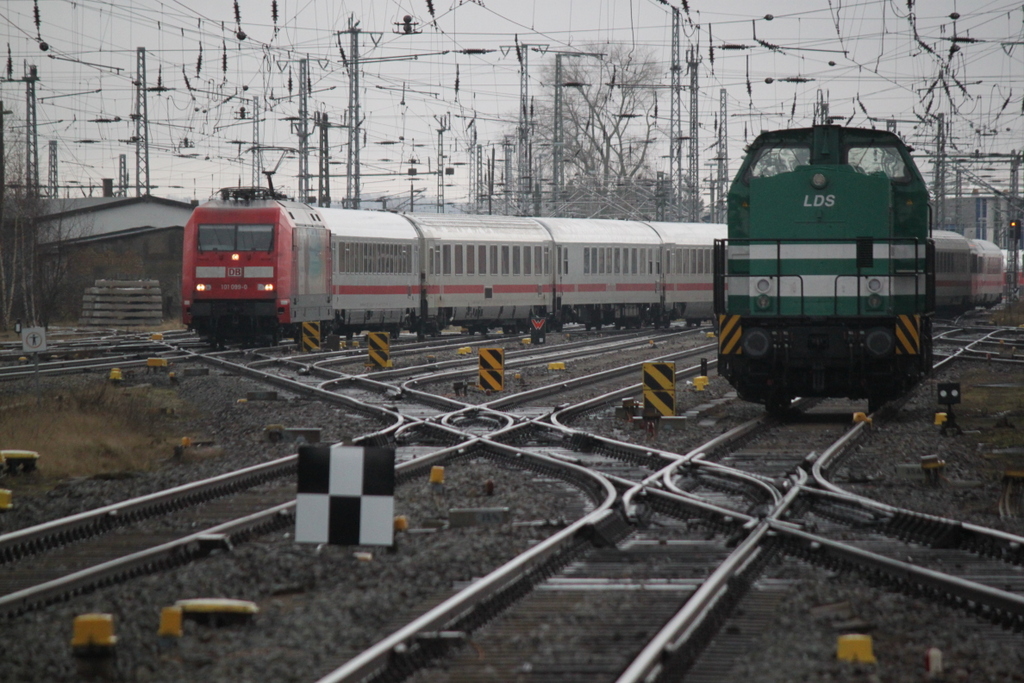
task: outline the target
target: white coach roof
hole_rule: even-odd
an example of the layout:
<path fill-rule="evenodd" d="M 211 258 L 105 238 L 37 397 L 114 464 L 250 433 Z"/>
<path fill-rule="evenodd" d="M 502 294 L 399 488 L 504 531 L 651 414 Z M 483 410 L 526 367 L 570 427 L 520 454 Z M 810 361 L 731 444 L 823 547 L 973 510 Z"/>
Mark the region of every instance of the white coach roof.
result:
<path fill-rule="evenodd" d="M 325 208 L 319 208 L 315 210 L 320 213 L 328 229 L 336 236 L 348 238 L 376 238 L 388 240 L 418 240 L 417 232 L 405 217 L 389 212 Z"/>
<path fill-rule="evenodd" d="M 661 240 L 658 234 L 646 223 L 635 221 L 613 221 L 601 219 L 561 218 L 544 217 L 536 219 L 548 227 L 556 243 L 563 244 L 598 244 L 605 243 L 651 245 L 660 245 Z"/>
<path fill-rule="evenodd" d="M 426 238 L 452 241 L 537 242 L 550 241 L 549 235 L 537 221 L 531 218 L 489 215 L 445 214 L 407 214 L 405 218 L 414 221 Z"/>
<path fill-rule="evenodd" d="M 650 225 L 659 233 L 666 244 L 685 245 L 701 245 L 712 246 L 715 239 L 723 239 L 727 237 L 727 225 L 721 224 L 661 222 L 651 222 Z"/>

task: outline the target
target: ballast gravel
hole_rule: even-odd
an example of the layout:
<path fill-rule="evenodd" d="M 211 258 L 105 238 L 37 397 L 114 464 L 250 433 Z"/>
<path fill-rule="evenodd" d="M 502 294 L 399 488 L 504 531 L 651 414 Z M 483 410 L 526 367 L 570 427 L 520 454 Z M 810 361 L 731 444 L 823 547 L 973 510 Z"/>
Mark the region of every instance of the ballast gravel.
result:
<path fill-rule="evenodd" d="M 400 535 L 396 550 L 296 545 L 285 531 L 271 534 L 199 562 L 102 590 L 0 623 L 1 678 L 22 681 L 79 681 L 69 646 L 73 616 L 90 611 L 112 612 L 119 637 L 117 671 L 123 681 L 310 681 L 322 676 L 450 593 L 456 584 L 481 576 L 544 537 L 564 519 L 575 519 L 585 504 L 578 492 L 554 483 L 538 491 L 531 476 L 482 458 L 449 466 L 443 506 L 424 481 L 401 485 L 396 494 L 396 513 L 409 515 L 414 532 Z M 960 611 L 914 600 L 865 585 L 860 579 L 787 560 L 772 565 L 768 573 L 799 582 L 779 611 L 774 626 L 721 680 L 773 683 L 804 681 L 915 682 L 924 680 L 923 659 L 926 647 L 942 648 L 948 667 L 939 681 L 1024 681 L 1024 649 L 1019 636 L 1002 632 Z M 293 453 L 294 445 L 266 443 L 262 428 L 269 423 L 322 427 L 325 442 L 341 441 L 380 428 L 371 419 L 284 393 L 277 402 L 236 404 L 247 391 L 264 390 L 257 382 L 212 372 L 209 376 L 184 380 L 177 391 L 197 410 L 187 429 L 206 432 L 226 449 L 222 457 L 200 462 L 168 463 L 156 471 L 118 480 L 72 481 L 20 509 L 17 518 L 3 519 L 5 531 Z M 933 383 L 921 386 L 894 420 L 877 426 L 835 473 L 838 482 L 855 492 L 902 507 L 1024 533 L 1021 520 L 1000 520 L 993 507 L 999 489 L 970 435 L 943 438 L 930 420 L 935 411 Z M 739 402 L 716 402 L 729 396 L 730 387 L 713 373 L 710 386 L 703 393 L 684 386 L 677 396 L 682 409 L 699 409 L 699 415 L 679 431 L 662 430 L 655 436 L 615 418 L 611 407 L 579 418 L 573 427 L 681 453 L 763 412 L 761 407 Z M 171 644 L 155 637 L 160 608 L 182 598 L 215 596 L 255 600 L 262 609 L 251 624 L 216 629 L 187 622 L 184 636 Z M 430 530 L 443 516 L 443 507 L 509 506 L 513 524 L 455 529 Z M 846 624 L 874 634 L 877 665 L 837 663 L 834 643 Z M 898 475 L 896 465 L 914 461 L 925 453 L 938 453 L 947 460 L 946 485 L 936 489 Z M 43 379 L 46 384 L 89 380 L 77 376 Z M 484 496 L 483 481 L 495 482 L 495 496 Z M 357 559 L 355 550 L 372 552 L 372 560 Z M 935 379 L 956 378 L 957 369 Z M 0 395 L 12 387 L 0 383 Z M 601 369 L 597 360 L 587 370 Z"/>

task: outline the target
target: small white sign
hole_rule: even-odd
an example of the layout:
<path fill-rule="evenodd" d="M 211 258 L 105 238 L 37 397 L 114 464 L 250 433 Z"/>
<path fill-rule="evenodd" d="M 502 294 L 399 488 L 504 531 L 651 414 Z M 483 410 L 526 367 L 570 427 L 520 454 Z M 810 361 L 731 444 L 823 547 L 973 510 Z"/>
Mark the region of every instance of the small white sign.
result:
<path fill-rule="evenodd" d="M 23 328 L 21 332 L 21 338 L 23 346 L 23 352 L 41 352 L 47 350 L 46 337 L 46 332 L 44 327 L 31 327 L 29 328 Z"/>

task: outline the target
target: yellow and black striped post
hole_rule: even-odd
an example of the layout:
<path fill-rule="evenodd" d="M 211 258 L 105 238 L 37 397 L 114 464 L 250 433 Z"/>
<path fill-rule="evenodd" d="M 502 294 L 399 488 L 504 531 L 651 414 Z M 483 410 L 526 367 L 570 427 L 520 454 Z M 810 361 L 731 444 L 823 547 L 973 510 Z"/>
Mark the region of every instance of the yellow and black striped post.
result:
<path fill-rule="evenodd" d="M 301 351 L 306 353 L 320 350 L 320 322 L 303 322 L 301 333 Z"/>
<path fill-rule="evenodd" d="M 895 328 L 896 346 L 896 355 L 916 355 L 920 354 L 920 315 L 898 315 Z"/>
<path fill-rule="evenodd" d="M 676 415 L 675 363 L 665 362 L 643 363 L 643 392 L 644 404 L 643 413 L 645 417 L 652 415 L 671 416 Z"/>
<path fill-rule="evenodd" d="M 479 348 L 479 384 L 481 389 L 492 391 L 502 391 L 504 386 L 504 350 L 500 348 Z"/>
<path fill-rule="evenodd" d="M 390 336 L 389 332 L 370 332 L 367 339 L 368 353 L 370 365 L 380 368 L 388 368 L 392 367 L 389 348 L 390 342 Z"/>
<path fill-rule="evenodd" d="M 724 355 L 741 353 L 742 347 L 740 343 L 742 335 L 742 327 L 741 316 L 737 315 L 719 315 L 719 352 Z"/>

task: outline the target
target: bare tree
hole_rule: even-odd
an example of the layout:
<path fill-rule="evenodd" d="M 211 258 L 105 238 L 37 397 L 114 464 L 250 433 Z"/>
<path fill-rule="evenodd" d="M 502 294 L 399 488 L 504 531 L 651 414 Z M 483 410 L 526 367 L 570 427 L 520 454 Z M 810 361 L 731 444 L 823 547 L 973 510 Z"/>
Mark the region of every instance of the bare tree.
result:
<path fill-rule="evenodd" d="M 612 218 L 654 218 L 664 197 L 653 169 L 652 156 L 662 138 L 659 134 L 660 122 L 656 89 L 663 75 L 651 52 L 620 44 L 583 46 L 582 52 L 603 53 L 604 57 L 563 57 L 561 83 L 556 83 L 555 66 L 547 66 L 542 75 L 545 88 L 532 104 L 534 178 L 550 179 L 553 175 L 552 156 L 554 132 L 554 88 L 561 88 L 562 151 L 564 184 L 559 201 L 545 201 L 544 211 L 561 215 L 598 216 Z"/>

